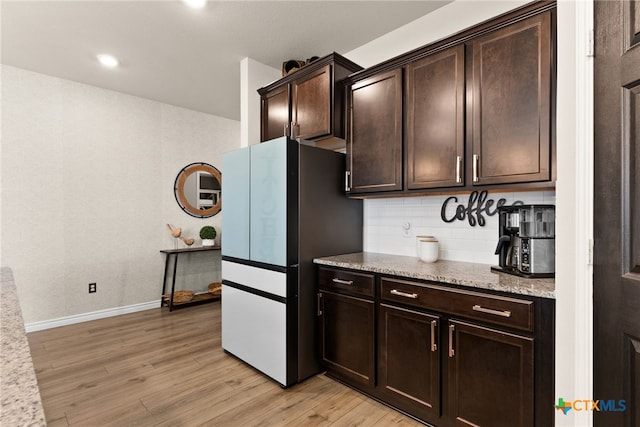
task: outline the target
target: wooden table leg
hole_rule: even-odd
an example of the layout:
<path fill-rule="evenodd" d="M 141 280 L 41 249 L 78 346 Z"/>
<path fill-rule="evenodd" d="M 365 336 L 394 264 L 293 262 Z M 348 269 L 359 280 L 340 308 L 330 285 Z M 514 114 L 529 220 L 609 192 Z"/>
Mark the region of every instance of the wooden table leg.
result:
<path fill-rule="evenodd" d="M 170 312 L 172 311 L 173 307 L 173 301 L 175 289 L 176 270 L 177 268 L 178 253 L 174 253 L 174 261 L 172 279 L 172 284 L 170 300 L 169 306 Z"/>
<path fill-rule="evenodd" d="M 165 254 L 165 263 L 163 279 L 163 284 L 161 297 L 160 306 L 162 309 L 164 302 L 164 296 L 166 292 L 166 281 L 169 264 L 170 258 L 170 254 Z"/>

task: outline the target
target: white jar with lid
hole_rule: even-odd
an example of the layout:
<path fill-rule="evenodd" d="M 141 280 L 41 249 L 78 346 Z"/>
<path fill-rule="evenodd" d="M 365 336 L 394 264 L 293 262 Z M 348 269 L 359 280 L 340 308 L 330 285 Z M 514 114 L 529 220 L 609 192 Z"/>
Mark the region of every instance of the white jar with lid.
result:
<path fill-rule="evenodd" d="M 434 238 L 430 239 L 423 239 L 419 241 L 420 250 L 419 255 L 420 260 L 428 263 L 432 263 L 437 261 L 439 257 L 439 243 L 437 239 Z"/>

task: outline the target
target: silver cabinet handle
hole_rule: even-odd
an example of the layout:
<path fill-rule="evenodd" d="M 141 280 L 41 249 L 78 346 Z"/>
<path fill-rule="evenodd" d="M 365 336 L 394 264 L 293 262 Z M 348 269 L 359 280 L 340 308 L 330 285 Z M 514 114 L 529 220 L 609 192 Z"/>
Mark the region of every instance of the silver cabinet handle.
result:
<path fill-rule="evenodd" d="M 285 123 L 283 124 L 284 128 L 284 132 L 283 135 L 286 136 L 288 136 L 288 130 L 289 128 L 287 123 Z"/>
<path fill-rule="evenodd" d="M 323 313 L 322 308 L 322 295 L 323 294 L 319 293 L 317 295 L 317 316 L 322 316 Z"/>
<path fill-rule="evenodd" d="M 451 324 L 449 326 L 449 357 L 451 358 L 455 356 L 455 351 L 453 347 L 453 341 L 455 329 L 455 325 Z"/>
<path fill-rule="evenodd" d="M 345 171 L 345 191 L 347 192 L 351 191 L 350 182 L 351 171 Z"/>
<path fill-rule="evenodd" d="M 461 183 L 462 181 L 461 168 L 462 170 L 462 156 L 457 156 L 456 159 L 456 183 Z"/>
<path fill-rule="evenodd" d="M 473 182 L 478 182 L 479 180 L 478 170 L 479 164 L 479 155 L 475 154 L 473 156 Z"/>
<path fill-rule="evenodd" d="M 299 124 L 298 124 L 293 121 L 292 120 L 290 127 L 290 135 L 289 135 L 291 139 L 294 139 L 299 136 L 300 132 L 299 130 L 300 128 Z"/>
<path fill-rule="evenodd" d="M 390 292 L 391 294 L 404 297 L 413 299 L 417 299 L 418 298 L 418 294 L 414 293 L 406 293 L 401 291 L 395 290 L 397 289 L 392 289 Z"/>
<path fill-rule="evenodd" d="M 507 317 L 507 318 L 511 316 L 511 312 L 506 310 L 496 310 L 483 307 L 479 305 L 475 305 L 471 308 L 475 311 L 486 313 L 503 317 Z"/>
<path fill-rule="evenodd" d="M 336 278 L 334 278 L 331 280 L 335 283 L 345 285 L 353 285 L 353 280 L 344 280 Z"/>
<path fill-rule="evenodd" d="M 431 351 L 433 352 L 437 351 L 437 347 L 435 335 L 436 333 L 437 320 L 432 320 L 431 323 Z"/>

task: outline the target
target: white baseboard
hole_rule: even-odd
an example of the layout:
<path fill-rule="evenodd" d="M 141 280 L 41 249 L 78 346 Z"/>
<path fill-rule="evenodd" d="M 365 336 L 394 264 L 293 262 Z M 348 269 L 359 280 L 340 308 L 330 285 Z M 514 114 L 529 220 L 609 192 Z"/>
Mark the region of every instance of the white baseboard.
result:
<path fill-rule="evenodd" d="M 25 324 L 25 331 L 28 333 L 78 323 L 94 320 L 142 311 L 154 308 L 160 308 L 160 303 L 158 299 L 150 302 L 135 304 L 127 306 L 111 308 L 92 312 L 69 316 L 59 318 L 45 321 L 36 322 Z"/>

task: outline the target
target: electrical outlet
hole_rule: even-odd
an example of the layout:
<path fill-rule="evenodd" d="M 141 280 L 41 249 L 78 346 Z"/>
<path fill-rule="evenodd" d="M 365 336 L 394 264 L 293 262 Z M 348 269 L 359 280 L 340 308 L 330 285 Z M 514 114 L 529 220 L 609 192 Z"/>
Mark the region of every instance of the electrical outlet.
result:
<path fill-rule="evenodd" d="M 88 292 L 91 293 L 96 293 L 97 291 L 97 284 L 95 283 L 89 283 L 88 286 Z"/>
<path fill-rule="evenodd" d="M 409 222 L 405 222 L 402 226 L 403 232 L 403 236 L 406 237 L 411 237 L 411 225 Z"/>

